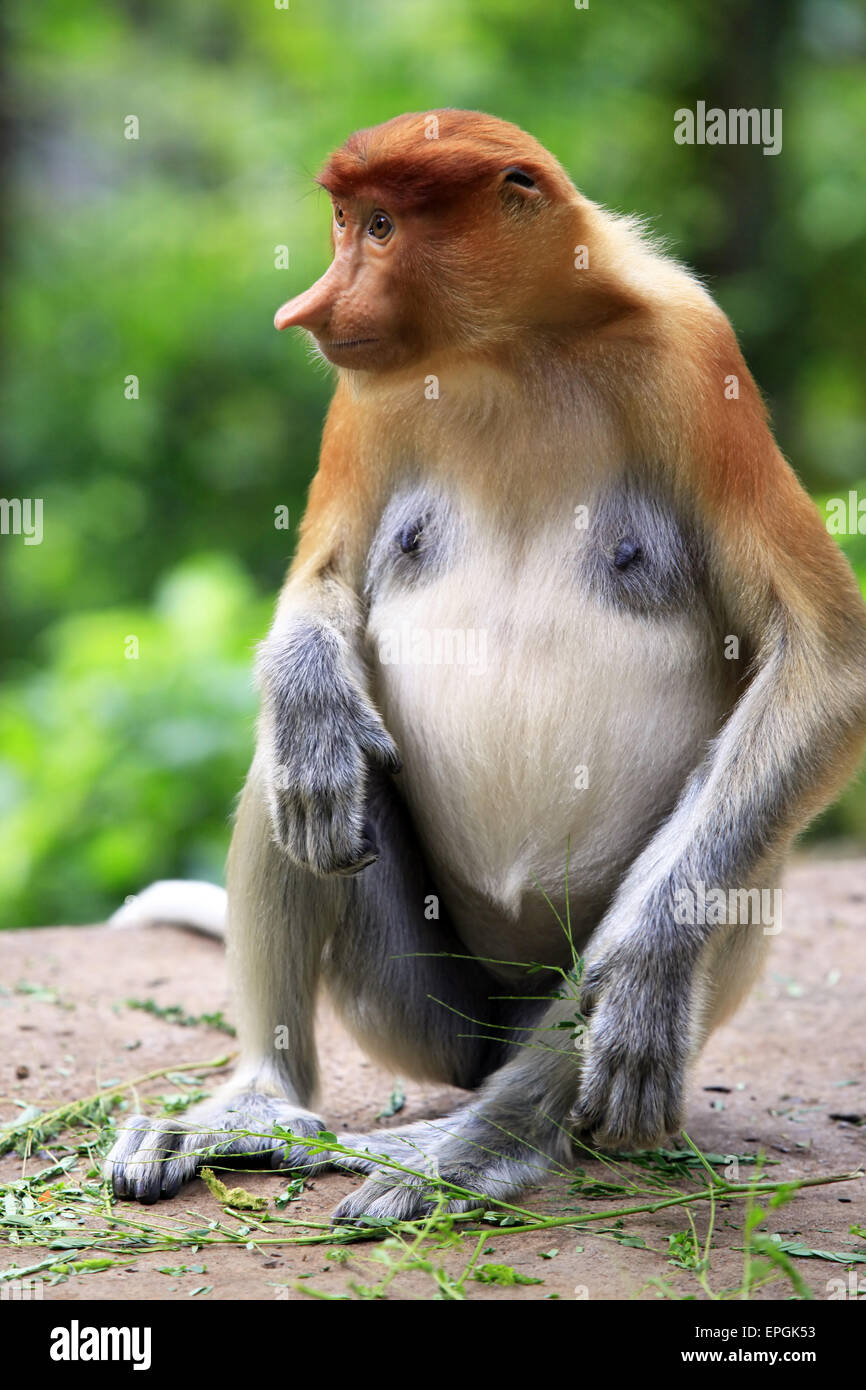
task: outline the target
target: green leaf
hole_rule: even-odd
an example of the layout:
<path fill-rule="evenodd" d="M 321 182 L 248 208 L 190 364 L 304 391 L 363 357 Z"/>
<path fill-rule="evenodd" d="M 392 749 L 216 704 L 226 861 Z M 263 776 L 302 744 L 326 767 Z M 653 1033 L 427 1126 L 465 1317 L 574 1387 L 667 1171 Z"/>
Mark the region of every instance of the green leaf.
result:
<path fill-rule="evenodd" d="M 230 1189 L 218 1178 L 210 1168 L 205 1167 L 201 1171 L 201 1176 L 212 1194 L 220 1203 L 242 1210 L 260 1211 L 266 1209 L 268 1204 L 267 1198 L 257 1196 L 240 1187 L 234 1187 Z"/>
<path fill-rule="evenodd" d="M 479 1267 L 473 1271 L 473 1278 L 479 1282 L 486 1284 L 494 1284 L 504 1286 L 527 1285 L 535 1285 L 542 1284 L 545 1280 L 521 1274 L 512 1267 L 505 1265 L 488 1263 Z"/>

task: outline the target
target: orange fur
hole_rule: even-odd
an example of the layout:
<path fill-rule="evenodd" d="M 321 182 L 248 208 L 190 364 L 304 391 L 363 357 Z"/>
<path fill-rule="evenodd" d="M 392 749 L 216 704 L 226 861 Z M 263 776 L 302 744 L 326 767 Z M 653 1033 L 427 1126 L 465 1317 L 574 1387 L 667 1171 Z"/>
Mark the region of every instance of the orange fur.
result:
<path fill-rule="evenodd" d="M 555 505 L 567 506 L 575 483 L 556 456 L 571 446 L 570 433 L 585 430 L 589 450 L 603 436 L 612 468 L 635 467 L 659 472 L 707 537 L 722 605 L 750 650 L 759 652 L 782 630 L 801 662 L 830 662 L 846 643 L 845 670 L 866 651 L 863 605 L 852 574 L 773 439 L 764 405 L 726 318 L 695 278 L 658 252 L 626 219 L 615 218 L 579 194 L 553 156 L 517 127 L 476 112 L 444 111 L 405 115 L 352 136 L 326 163 L 320 180 L 349 218 L 353 260 L 331 301 L 341 336 L 370 332 L 387 350 L 374 346 L 358 367 L 334 357 L 343 370 L 326 426 L 320 462 L 289 587 L 331 567 L 352 587 L 361 581 L 365 551 L 385 500 L 408 456 L 436 457 L 445 471 L 456 451 L 462 452 L 463 483 L 518 529 L 546 492 Z M 372 256 L 369 272 L 358 261 L 364 218 L 380 207 L 402 220 L 393 254 Z M 838 718 L 862 729 L 862 677 L 838 682 Z M 442 382 L 442 412 L 419 411 L 422 383 L 430 372 Z M 507 168 L 516 166 L 536 181 L 530 193 L 501 183 Z M 725 380 L 737 376 L 739 399 L 725 399 Z M 575 250 L 587 247 L 589 266 L 575 270 Z M 341 263 L 340 233 L 335 229 L 335 266 Z M 438 124 L 437 138 L 427 138 L 432 116 Z M 523 463 L 527 450 L 537 455 L 534 468 Z"/>

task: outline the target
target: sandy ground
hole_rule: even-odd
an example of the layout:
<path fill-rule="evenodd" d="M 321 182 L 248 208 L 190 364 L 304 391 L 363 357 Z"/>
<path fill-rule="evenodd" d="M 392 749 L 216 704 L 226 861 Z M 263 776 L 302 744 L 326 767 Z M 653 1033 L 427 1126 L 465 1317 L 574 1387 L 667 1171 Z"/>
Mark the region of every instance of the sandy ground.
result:
<path fill-rule="evenodd" d="M 854 1171 L 866 1161 L 866 1035 L 863 1000 L 866 977 L 866 861 L 799 861 L 787 874 L 784 929 L 775 940 L 766 976 L 733 1022 L 712 1038 L 691 1080 L 686 1129 L 703 1151 L 727 1154 L 766 1152 L 776 1179 Z M 221 1010 L 231 1019 L 223 952 L 217 943 L 169 928 L 119 933 L 98 927 L 0 932 L 0 1122 L 20 1115 L 14 1099 L 46 1109 L 96 1091 L 104 1081 L 139 1076 L 159 1067 L 214 1058 L 235 1046 L 224 1033 L 200 1026 L 184 1028 L 125 1006 L 127 998 L 152 999 L 162 1006 L 180 1004 L 190 1015 Z M 129 1268 L 73 1277 L 44 1295 L 61 1299 L 179 1299 L 204 1285 L 208 1299 L 300 1299 L 299 1280 L 330 1294 L 345 1293 L 351 1280 L 373 1283 L 384 1271 L 370 1262 L 371 1244 L 351 1247 L 348 1264 L 329 1261 L 325 1246 L 297 1250 L 228 1248 L 140 1255 Z M 504 1263 L 544 1283 L 508 1288 L 469 1282 L 468 1299 L 657 1298 L 651 1279 L 664 1279 L 680 1294 L 700 1294 L 692 1275 L 668 1262 L 668 1237 L 688 1224 L 677 1208 L 627 1219 L 625 1234 L 642 1237 L 646 1248 L 621 1244 L 612 1236 L 565 1228 L 537 1236 L 511 1236 L 492 1230 L 482 1262 Z M 326 1012 L 319 1023 L 324 1088 L 320 1111 L 332 1128 L 370 1129 L 387 1101 L 396 1079 L 368 1060 Z M 848 1230 L 852 1223 L 866 1224 L 866 1180 L 806 1190 L 769 1219 L 767 1229 L 825 1251 L 866 1249 Z M 740 1284 L 743 1207 L 732 1204 L 721 1211 L 710 1278 L 715 1291 Z M 335 1174 L 316 1178 L 290 1212 L 306 1219 L 324 1219 L 358 1178 Z M 462 1093 L 405 1081 L 406 1106 L 397 1122 L 435 1116 L 461 1099 Z M 826 1298 L 845 1266 L 801 1257 L 795 1265 L 818 1298 Z M 532 1210 L 559 1213 L 576 1201 L 563 1178 L 523 1198 Z M 222 1211 L 199 1179 L 168 1206 L 216 1220 Z M 388 1294 L 394 1300 L 434 1297 L 435 1287 L 428 1274 L 409 1272 L 394 1282 Z M 269 1172 L 226 1179 L 270 1199 L 282 1190 L 286 1180 Z M 0 1269 L 35 1262 L 44 1252 L 31 1246 L 14 1252 L 0 1237 Z M 13 1154 L 0 1161 L 0 1182 L 22 1174 L 22 1160 Z M 204 1263 L 206 1273 L 166 1276 L 159 1266 Z M 442 1255 L 441 1264 L 456 1276 L 467 1261 L 469 1250 Z M 22 981 L 56 992 L 56 1001 L 16 989 Z M 761 1292 L 764 1298 L 790 1297 L 790 1286 L 779 1283 Z M 179 1089 L 159 1080 L 144 1088 L 151 1095 Z M 592 1176 L 604 1177 L 600 1164 L 582 1163 Z M 866 1294 L 866 1264 L 856 1269 Z M 27 1171 L 45 1166 L 34 1156 Z"/>

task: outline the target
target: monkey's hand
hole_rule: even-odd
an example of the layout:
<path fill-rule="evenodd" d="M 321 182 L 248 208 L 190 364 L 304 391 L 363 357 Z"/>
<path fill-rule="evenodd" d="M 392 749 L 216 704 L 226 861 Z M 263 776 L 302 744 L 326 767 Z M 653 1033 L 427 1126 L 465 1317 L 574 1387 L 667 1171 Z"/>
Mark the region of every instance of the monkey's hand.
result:
<path fill-rule="evenodd" d="M 590 1022 L 578 1104 L 574 1116 L 578 1126 L 603 1148 L 651 1147 L 681 1127 L 685 1074 L 690 1051 L 691 982 L 683 965 L 630 936 L 589 959 L 581 982 L 580 1009 Z"/>
<path fill-rule="evenodd" d="M 264 750 L 266 791 L 276 842 L 295 862 L 319 875 L 356 873 L 375 861 L 379 854 L 365 815 L 367 775 L 370 763 L 395 774 L 402 767 L 398 751 L 382 720 L 350 672 L 343 642 L 333 631 L 309 626 L 277 644 L 272 637 L 262 646 L 259 662 L 262 708 L 261 738 Z"/>

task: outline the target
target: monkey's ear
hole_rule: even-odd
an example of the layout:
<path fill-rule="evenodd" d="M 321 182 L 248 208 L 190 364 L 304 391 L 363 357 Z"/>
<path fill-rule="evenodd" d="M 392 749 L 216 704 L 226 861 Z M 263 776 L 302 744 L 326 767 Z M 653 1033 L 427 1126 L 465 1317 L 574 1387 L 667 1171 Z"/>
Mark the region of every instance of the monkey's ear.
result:
<path fill-rule="evenodd" d="M 503 176 L 504 182 L 516 185 L 523 188 L 531 189 L 536 187 L 535 179 L 526 171 L 516 166 L 510 166 L 503 171 Z"/>
<path fill-rule="evenodd" d="M 508 166 L 501 172 L 499 190 L 502 200 L 512 206 L 526 205 L 541 199 L 542 193 L 534 170 L 524 166 Z"/>

